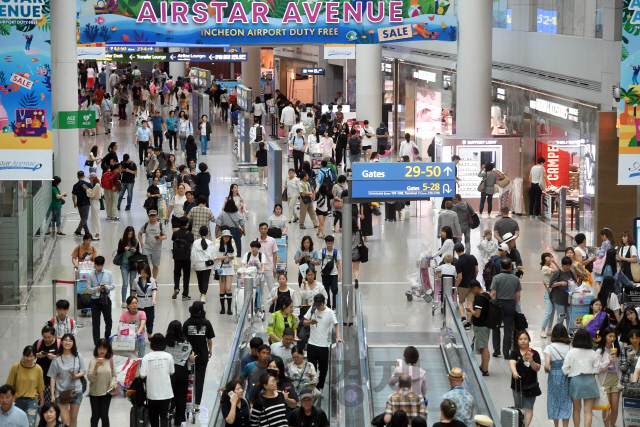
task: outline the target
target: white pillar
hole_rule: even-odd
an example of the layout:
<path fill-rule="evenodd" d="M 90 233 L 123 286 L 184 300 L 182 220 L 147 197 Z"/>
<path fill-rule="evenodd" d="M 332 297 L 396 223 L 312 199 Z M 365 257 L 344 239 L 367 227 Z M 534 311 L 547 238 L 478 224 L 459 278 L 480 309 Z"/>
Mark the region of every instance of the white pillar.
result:
<path fill-rule="evenodd" d="M 260 68 L 261 60 L 261 50 L 260 46 L 242 46 L 242 52 L 247 52 L 247 61 L 242 62 L 241 72 L 242 84 L 247 87 L 251 87 L 253 94 L 253 98 L 259 95 L 261 90 L 261 66 Z"/>
<path fill-rule="evenodd" d="M 356 73 L 357 77 L 356 84 L 356 117 L 358 121 L 368 120 L 370 124 L 374 129 L 378 127 L 382 117 L 382 76 L 381 71 L 382 49 L 382 45 L 378 44 L 364 44 L 362 45 L 356 45 Z"/>
<path fill-rule="evenodd" d="M 490 135 L 491 93 L 492 79 L 492 0 L 459 0 L 458 11 L 458 48 L 456 94 L 456 135 L 462 137 L 485 137 Z"/>
<path fill-rule="evenodd" d="M 169 62 L 169 75 L 173 76 L 174 83 L 178 77 L 185 77 L 186 69 L 186 64 L 183 62 Z M 169 47 L 169 53 L 181 52 L 183 50 L 179 47 Z"/>
<path fill-rule="evenodd" d="M 77 93 L 78 87 L 77 80 L 76 21 L 76 0 L 57 0 L 51 3 L 51 68 L 52 90 L 52 114 L 54 118 L 61 111 L 74 111 L 78 110 L 77 99 Z M 62 179 L 61 188 L 68 193 L 77 180 L 77 174 L 79 170 L 79 131 L 75 129 L 60 129 L 53 132 L 53 149 L 55 161 L 55 168 L 54 173 Z M 66 203 L 63 207 L 63 213 L 73 210 L 73 203 Z M 71 202 L 70 196 L 67 201 Z"/>

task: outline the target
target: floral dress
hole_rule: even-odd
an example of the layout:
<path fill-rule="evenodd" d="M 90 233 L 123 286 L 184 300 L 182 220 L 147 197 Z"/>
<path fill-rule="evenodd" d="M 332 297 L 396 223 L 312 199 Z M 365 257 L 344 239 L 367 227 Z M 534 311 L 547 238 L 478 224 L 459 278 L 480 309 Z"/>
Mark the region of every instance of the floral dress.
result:
<path fill-rule="evenodd" d="M 551 355 L 550 369 L 548 379 L 547 398 L 548 396 L 547 407 L 548 419 L 552 420 L 569 419 L 572 414 L 572 401 L 569 388 L 570 383 L 567 375 L 562 370 L 565 356 L 570 347 L 565 344 L 554 343 L 545 348 L 544 353 Z"/>
<path fill-rule="evenodd" d="M 490 241 L 483 237 L 476 247 L 480 250 L 481 258 L 481 268 L 485 268 L 483 267 L 492 255 L 496 254 L 498 247 L 498 243 L 497 239 L 493 238 Z"/>
<path fill-rule="evenodd" d="M 303 365 L 299 366 L 292 362 L 287 365 L 285 370 L 287 377 L 291 379 L 297 393 L 299 394 L 302 389 L 306 388 L 310 388 L 314 390 L 314 394 L 320 394 L 316 388 L 316 385 L 318 381 L 318 375 L 313 365 L 306 360 Z"/>

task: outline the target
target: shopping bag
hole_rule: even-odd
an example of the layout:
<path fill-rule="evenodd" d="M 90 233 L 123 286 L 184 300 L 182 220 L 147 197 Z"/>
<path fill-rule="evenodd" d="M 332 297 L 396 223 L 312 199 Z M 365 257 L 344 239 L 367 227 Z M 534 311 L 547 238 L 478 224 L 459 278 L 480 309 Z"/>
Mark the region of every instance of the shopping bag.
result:
<path fill-rule="evenodd" d="M 610 409 L 610 405 L 607 394 L 605 390 L 604 386 L 599 386 L 600 394 L 600 396 L 595 400 L 593 410 L 605 410 Z"/>
<path fill-rule="evenodd" d="M 100 198 L 100 210 L 105 210 L 105 203 L 103 194 Z"/>

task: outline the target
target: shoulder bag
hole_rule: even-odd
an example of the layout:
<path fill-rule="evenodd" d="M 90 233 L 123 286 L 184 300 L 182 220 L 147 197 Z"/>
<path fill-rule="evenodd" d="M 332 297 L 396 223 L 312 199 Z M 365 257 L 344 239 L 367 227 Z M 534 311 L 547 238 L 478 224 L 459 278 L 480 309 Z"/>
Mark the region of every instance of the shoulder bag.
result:
<path fill-rule="evenodd" d="M 109 394 L 115 397 L 116 396 L 120 395 L 122 393 L 122 389 L 120 385 L 116 379 L 116 386 L 108 391 Z M 110 360 L 110 364 L 112 376 L 114 376 L 114 368 L 113 357 L 112 357 L 108 360 Z"/>
<path fill-rule="evenodd" d="M 229 218 L 230 218 L 234 225 L 236 229 L 240 232 L 241 236 L 244 236 L 245 234 L 244 230 L 239 227 L 232 217 L 228 212 L 225 212 Z"/>
<path fill-rule="evenodd" d="M 478 185 L 477 190 L 479 192 L 485 192 L 486 188 L 486 181 L 484 176 L 480 184 Z"/>
<path fill-rule="evenodd" d="M 360 244 L 358 245 L 359 259 L 360 263 L 364 263 L 368 262 L 368 247 L 365 246 L 363 238 L 361 232 L 360 233 Z"/>
<path fill-rule="evenodd" d="M 503 179 L 498 181 L 497 184 L 500 188 L 504 188 L 510 183 L 510 179 L 506 173 L 503 173 L 504 177 Z"/>
<path fill-rule="evenodd" d="M 113 259 L 113 264 L 118 266 L 122 266 L 123 261 L 124 257 L 124 252 L 115 255 Z M 117 250 L 113 252 L 117 252 Z"/>

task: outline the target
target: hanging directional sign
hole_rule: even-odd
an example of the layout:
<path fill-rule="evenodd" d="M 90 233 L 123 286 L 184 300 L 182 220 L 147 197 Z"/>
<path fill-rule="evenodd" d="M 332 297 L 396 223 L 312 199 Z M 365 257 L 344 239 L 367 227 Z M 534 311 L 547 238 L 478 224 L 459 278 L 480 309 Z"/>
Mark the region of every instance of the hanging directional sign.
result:
<path fill-rule="evenodd" d="M 125 53 L 113 52 L 106 55 L 108 60 L 109 58 L 111 61 L 122 62 L 128 62 L 132 61 L 141 62 L 168 62 L 168 54 L 166 53 Z"/>
<path fill-rule="evenodd" d="M 174 53 L 169 53 L 168 60 L 171 62 L 235 62 L 242 62 L 247 61 L 247 53 L 209 53 L 205 52 L 197 53 L 181 53 L 178 52 Z"/>
<path fill-rule="evenodd" d="M 108 50 L 110 51 L 108 52 L 154 52 L 154 47 L 152 46 L 109 46 Z"/>
<path fill-rule="evenodd" d="M 353 163 L 352 188 L 352 198 L 401 199 L 420 199 L 428 197 L 453 197 L 455 193 L 455 163 Z"/>

